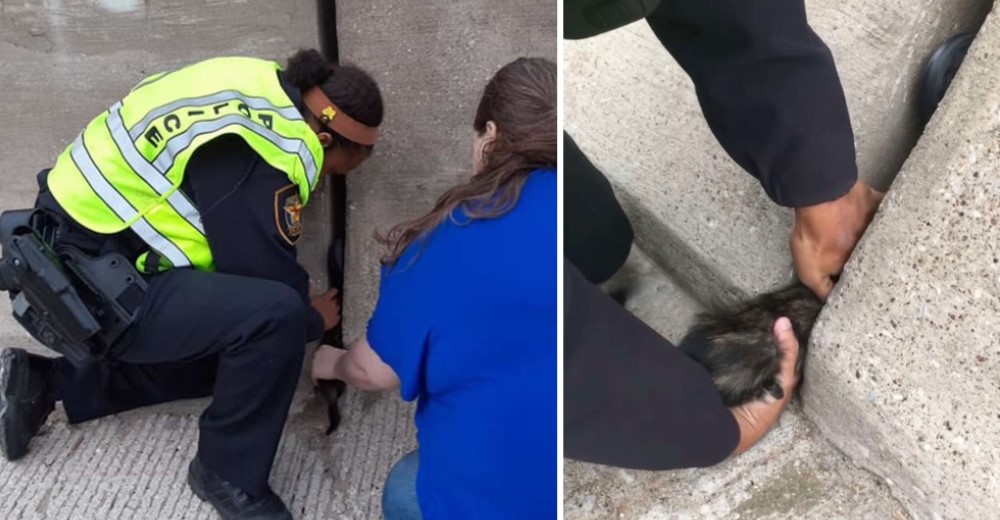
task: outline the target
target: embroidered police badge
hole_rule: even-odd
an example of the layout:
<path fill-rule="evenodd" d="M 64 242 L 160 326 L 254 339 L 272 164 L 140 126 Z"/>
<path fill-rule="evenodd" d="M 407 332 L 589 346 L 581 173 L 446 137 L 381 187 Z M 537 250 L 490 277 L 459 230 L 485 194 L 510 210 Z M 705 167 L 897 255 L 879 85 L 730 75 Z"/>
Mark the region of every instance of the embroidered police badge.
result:
<path fill-rule="evenodd" d="M 290 245 L 295 245 L 302 233 L 302 228 L 301 213 L 303 208 L 298 188 L 295 184 L 291 184 L 276 191 L 275 196 L 275 216 L 276 226 L 279 233 Z"/>

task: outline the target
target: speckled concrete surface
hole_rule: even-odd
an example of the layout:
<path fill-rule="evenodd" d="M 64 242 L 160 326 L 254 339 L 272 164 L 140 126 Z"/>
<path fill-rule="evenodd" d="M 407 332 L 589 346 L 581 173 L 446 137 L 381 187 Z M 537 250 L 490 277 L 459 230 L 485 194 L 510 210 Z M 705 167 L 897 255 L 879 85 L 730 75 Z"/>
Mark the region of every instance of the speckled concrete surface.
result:
<path fill-rule="evenodd" d="M 55 519 L 91 520 L 218 519 L 213 509 L 195 497 L 185 482 L 187 467 L 197 448 L 197 412 L 208 403 L 204 400 L 193 400 L 180 407 L 163 407 L 134 411 L 70 427 L 59 409 L 31 444 L 31 452 L 23 459 L 14 463 L 0 460 L 0 518 L 32 520 Z M 326 436 L 321 402 L 311 396 L 301 396 L 302 409 L 291 417 L 279 448 L 271 478 L 272 486 L 299 520 L 321 520 L 333 518 L 372 519 L 380 517 L 381 490 L 388 471 L 397 459 L 414 447 L 412 408 L 396 400 L 352 392 L 345 397 L 343 426 L 331 436 Z"/>
<path fill-rule="evenodd" d="M 712 468 L 657 472 L 628 470 L 569 461 L 565 465 L 565 516 L 566 520 L 641 519 L 652 520 L 737 519 L 750 520 L 775 519 L 909 520 L 906 512 L 881 479 L 855 466 L 821 437 L 813 425 L 804 419 L 798 409 L 790 409 L 771 433 L 753 449 Z"/>
<path fill-rule="evenodd" d="M 578 518 L 899 518 L 911 515 L 915 519 L 994 518 L 1000 502 L 1000 414 L 992 410 L 1000 389 L 997 317 L 1000 305 L 1000 264 L 996 264 L 1000 158 L 999 29 L 993 15 L 942 106 L 899 178 L 818 325 L 807 365 L 804 408 L 786 416 L 780 427 L 750 453 L 714 468 L 664 473 L 629 472 L 570 463 L 567 476 L 567 512 Z M 792 276 L 786 244 L 790 215 L 767 202 L 756 183 L 725 157 L 702 120 L 690 84 L 642 23 L 589 40 L 566 44 L 566 128 L 613 181 L 637 231 L 637 243 L 666 273 L 672 283 L 706 304 L 758 294 Z M 835 52 L 854 121 L 862 176 L 887 188 L 917 138 L 912 104 L 915 75 L 932 48 L 953 34 L 976 27 L 992 4 L 987 1 L 837 2 L 807 1 L 811 22 Z M 664 303 L 647 302 L 634 310 L 653 320 L 648 311 Z M 681 324 L 662 324 L 655 328 L 669 337 Z"/>

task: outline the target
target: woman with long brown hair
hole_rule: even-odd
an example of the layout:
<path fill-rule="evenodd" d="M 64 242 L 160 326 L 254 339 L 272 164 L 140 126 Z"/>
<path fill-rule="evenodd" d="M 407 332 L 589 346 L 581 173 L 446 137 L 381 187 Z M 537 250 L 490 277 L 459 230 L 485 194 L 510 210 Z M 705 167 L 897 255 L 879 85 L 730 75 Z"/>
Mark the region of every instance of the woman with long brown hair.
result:
<path fill-rule="evenodd" d="M 419 448 L 397 463 L 386 481 L 382 507 L 387 520 L 422 518 L 553 518 L 557 512 L 557 187 L 556 66 L 548 60 L 521 58 L 501 68 L 486 86 L 474 122 L 474 176 L 444 193 L 429 212 L 417 219 L 397 225 L 378 239 L 385 245 L 379 301 L 364 336 L 346 351 L 324 346 L 317 351 L 312 370 L 313 379 L 339 379 L 359 389 L 372 391 L 400 388 L 404 400 L 418 399 L 416 418 Z"/>

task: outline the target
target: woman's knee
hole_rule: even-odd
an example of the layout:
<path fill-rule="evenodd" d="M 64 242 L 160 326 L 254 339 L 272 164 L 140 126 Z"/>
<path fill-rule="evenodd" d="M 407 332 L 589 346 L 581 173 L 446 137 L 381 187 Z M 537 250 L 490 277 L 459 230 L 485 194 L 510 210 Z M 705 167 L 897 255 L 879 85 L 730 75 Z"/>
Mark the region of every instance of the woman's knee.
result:
<path fill-rule="evenodd" d="M 418 520 L 422 518 L 419 507 L 416 491 L 416 483 L 419 466 L 419 451 L 413 451 L 402 458 L 394 465 L 387 477 L 383 490 L 382 504 L 384 517 L 388 520 Z"/>

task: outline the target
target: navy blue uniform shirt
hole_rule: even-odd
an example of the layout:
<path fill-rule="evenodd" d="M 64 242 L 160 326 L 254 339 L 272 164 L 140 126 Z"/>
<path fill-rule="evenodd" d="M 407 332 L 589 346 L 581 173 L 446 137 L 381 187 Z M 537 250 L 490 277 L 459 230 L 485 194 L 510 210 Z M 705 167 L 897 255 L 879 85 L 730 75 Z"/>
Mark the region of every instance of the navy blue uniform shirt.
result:
<path fill-rule="evenodd" d="M 323 319 L 311 306 L 309 295 L 309 275 L 298 262 L 295 244 L 304 231 L 297 213 L 300 209 L 297 188 L 283 172 L 272 167 L 238 136 L 225 136 L 213 140 L 200 147 L 193 155 L 187 166 L 181 189 L 195 205 L 200 213 L 217 272 L 272 280 L 287 284 L 301 294 L 307 311 L 309 341 L 318 340 L 324 332 Z M 148 249 L 130 229 L 113 236 L 98 235 L 76 225 L 65 236 L 64 241 L 92 254 L 118 252 L 132 260 Z M 36 204 L 66 216 L 47 189 L 46 181 L 48 170 L 39 174 L 40 194 Z M 303 107 L 300 92 L 279 74 L 282 85 L 293 102 L 302 111 Z"/>

